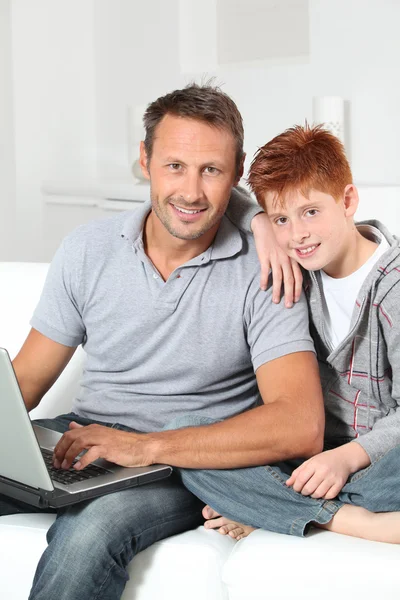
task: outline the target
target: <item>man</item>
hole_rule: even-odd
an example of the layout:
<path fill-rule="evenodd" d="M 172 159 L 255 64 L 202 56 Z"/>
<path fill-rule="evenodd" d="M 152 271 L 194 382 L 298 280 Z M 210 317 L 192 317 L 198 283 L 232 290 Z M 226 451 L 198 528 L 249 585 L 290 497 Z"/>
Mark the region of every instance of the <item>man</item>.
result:
<path fill-rule="evenodd" d="M 289 311 L 271 301 L 271 290 L 259 290 L 259 266 L 253 242 L 223 216 L 232 192 L 243 171 L 243 130 L 241 117 L 233 100 L 214 87 L 193 85 L 155 100 L 145 112 L 146 139 L 141 148 L 141 167 L 151 183 L 151 206 L 81 227 L 65 239 L 52 264 L 41 299 L 32 320 L 32 330 L 13 364 L 28 409 L 34 408 L 64 368 L 81 342 L 88 354 L 80 392 L 71 413 L 45 423 L 65 433 L 54 451 L 54 465 L 66 469 L 83 449 L 88 450 L 74 468 L 81 469 L 99 456 L 129 467 L 162 462 L 187 468 L 220 469 L 260 465 L 295 456 L 309 457 L 321 450 L 324 418 L 317 367 L 309 334 L 305 301 L 301 300 Z M 158 540 L 199 525 L 201 504 L 174 476 L 165 481 L 112 494 L 62 510 L 48 534 L 49 545 L 39 563 L 30 596 L 30 600 L 120 598 L 128 577 L 126 567 L 136 553 Z M 182 426 L 182 416 L 195 412 L 199 419 L 217 419 L 215 424 L 161 432 L 171 420 Z"/>

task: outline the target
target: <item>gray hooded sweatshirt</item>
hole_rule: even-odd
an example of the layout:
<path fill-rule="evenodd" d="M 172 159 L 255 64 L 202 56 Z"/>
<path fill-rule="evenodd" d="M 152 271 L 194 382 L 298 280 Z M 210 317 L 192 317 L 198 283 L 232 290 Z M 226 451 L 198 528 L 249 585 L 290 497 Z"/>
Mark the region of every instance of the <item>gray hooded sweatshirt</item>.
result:
<path fill-rule="evenodd" d="M 304 286 L 310 309 L 310 326 L 318 357 L 326 412 L 326 423 L 325 440 L 327 449 L 352 440 L 358 442 L 365 450 L 373 462 L 400 443 L 400 382 L 400 243 L 379 221 L 366 221 L 357 224 L 357 228 L 364 236 L 380 243 L 380 234 L 374 235 L 374 227 L 387 239 L 390 247 L 377 261 L 366 278 L 359 292 L 354 308 L 349 333 L 333 351 L 327 340 L 324 325 L 321 277 L 319 272 L 306 272 L 304 276 Z"/>
<path fill-rule="evenodd" d="M 320 272 L 303 271 L 304 287 L 309 306 L 310 318 L 310 327 L 318 358 L 326 412 L 325 449 L 330 449 L 351 441 L 358 443 L 363 447 L 373 462 L 400 443 L 400 377 L 400 241 L 395 237 L 378 221 L 367 221 L 356 224 L 363 235 L 379 243 L 380 237 L 378 232 L 374 235 L 374 227 L 387 239 L 390 247 L 379 259 L 366 278 L 359 292 L 353 311 L 349 333 L 335 349 L 331 348 L 324 329 L 323 294 Z M 236 188 L 226 213 L 237 226 L 251 232 L 251 219 L 262 210 L 243 189 Z"/>

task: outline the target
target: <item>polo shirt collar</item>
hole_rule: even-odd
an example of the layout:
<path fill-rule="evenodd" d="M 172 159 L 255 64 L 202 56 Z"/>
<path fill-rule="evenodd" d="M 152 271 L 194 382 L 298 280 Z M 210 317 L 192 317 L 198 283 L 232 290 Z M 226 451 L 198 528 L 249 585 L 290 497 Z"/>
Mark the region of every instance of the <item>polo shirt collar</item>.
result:
<path fill-rule="evenodd" d="M 203 264 L 212 260 L 218 260 L 232 257 L 241 251 L 243 244 L 241 235 L 237 227 L 225 216 L 223 216 L 213 244 L 200 255 L 194 258 L 189 262 L 192 264 Z M 151 202 L 147 201 L 132 211 L 124 222 L 121 233 L 121 237 L 129 239 L 136 248 L 139 246 L 143 247 L 143 230 L 146 219 L 151 209 Z"/>
<path fill-rule="evenodd" d="M 151 209 L 151 202 L 147 201 L 140 205 L 135 209 L 128 212 L 130 213 L 125 220 L 123 226 L 121 233 L 121 237 L 128 239 L 135 245 L 143 239 L 143 230 L 146 219 Z"/>

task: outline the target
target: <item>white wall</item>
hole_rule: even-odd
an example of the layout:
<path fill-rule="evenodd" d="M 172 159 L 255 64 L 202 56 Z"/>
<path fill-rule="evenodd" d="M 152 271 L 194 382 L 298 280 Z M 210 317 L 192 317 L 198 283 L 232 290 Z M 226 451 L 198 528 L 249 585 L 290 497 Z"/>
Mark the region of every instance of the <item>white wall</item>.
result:
<path fill-rule="evenodd" d="M 148 0 L 144 2 L 133 0 L 95 0 L 95 26 L 96 88 L 97 112 L 98 170 L 102 178 L 117 179 L 129 177 L 128 130 L 128 107 L 146 104 L 169 90 L 181 85 L 184 80 L 180 73 L 179 52 L 179 0 Z"/>
<path fill-rule="evenodd" d="M 20 246 L 14 258 L 26 260 L 42 260 L 43 212 L 42 194 L 40 190 L 43 180 L 56 178 L 69 179 L 94 177 L 96 173 L 96 152 L 93 35 L 93 0 L 34 0 L 12 0 L 12 23 L 16 162 L 16 207 Z"/>
<path fill-rule="evenodd" d="M 400 81 L 399 76 L 400 37 L 397 32 L 400 21 L 400 2 L 390 0 L 310 0 L 310 61 L 297 64 L 286 62 L 274 65 L 263 61 L 219 67 L 212 74 L 225 84 L 223 88 L 236 99 L 245 121 L 246 147 L 250 160 L 256 148 L 291 124 L 312 120 L 312 96 L 339 95 L 348 101 L 350 110 L 349 153 L 355 177 L 358 181 L 372 183 L 400 183 L 400 146 L 397 141 L 400 134 Z M 126 107 L 130 104 L 143 104 L 195 77 L 200 80 L 203 75 L 200 59 L 196 74 L 181 74 L 179 56 L 179 1 L 166 2 L 155 0 L 144 2 L 97 0 L 95 10 L 97 127 L 101 169 L 109 177 L 127 176 L 126 163 Z M 246 45 L 246 37 L 253 33 L 246 29 L 237 44 Z M 210 61 L 208 49 L 204 64 L 206 69 Z M 291 31 L 283 31 L 282 35 L 290 37 Z M 211 27 L 215 17 L 210 14 Z M 204 18 L 199 22 L 204 27 Z"/>
<path fill-rule="evenodd" d="M 15 245 L 15 168 L 14 145 L 13 110 L 12 77 L 11 31 L 11 9 L 10 0 L 0 0 L 0 131 L 0 240 L 0 261 L 9 260 L 14 256 Z"/>
<path fill-rule="evenodd" d="M 257 147 L 290 125 L 312 118 L 312 96 L 340 95 L 350 102 L 350 139 L 349 152 L 356 180 L 363 183 L 385 183 L 400 184 L 400 110 L 400 80 L 398 76 L 400 0 L 310 0 L 310 59 L 296 64 L 287 61 L 274 65 L 270 62 L 238 63 L 208 71 L 210 62 L 201 70 L 202 59 L 193 61 L 199 65 L 195 74 L 182 74 L 180 11 L 179 0 L 39 0 L 12 0 L 12 25 L 17 194 L 17 222 L 22 244 L 16 258 L 35 260 L 42 258 L 42 201 L 40 186 L 43 180 L 72 180 L 98 177 L 108 180 L 129 180 L 131 176 L 128 152 L 128 106 L 143 105 L 192 79 L 201 80 L 206 74 L 215 75 L 237 102 L 245 120 L 247 167 Z M 246 29 L 236 43 L 245 46 L 253 31 Z M 207 19 L 201 18 L 195 36 L 198 44 Z M 206 13 L 216 0 L 207 0 Z M 290 37 L 294 33 L 287 29 L 281 35 Z M 195 7 L 198 0 L 184 0 Z M 5 77 L 0 68 L 0 86 Z"/>

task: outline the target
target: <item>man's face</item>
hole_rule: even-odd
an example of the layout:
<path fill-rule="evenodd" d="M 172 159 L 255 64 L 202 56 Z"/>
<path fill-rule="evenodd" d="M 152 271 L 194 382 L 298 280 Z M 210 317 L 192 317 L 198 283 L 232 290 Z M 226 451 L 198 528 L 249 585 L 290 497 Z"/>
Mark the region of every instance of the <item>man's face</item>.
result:
<path fill-rule="evenodd" d="M 162 224 L 173 237 L 185 240 L 197 239 L 212 229 L 216 231 L 227 206 L 232 188 L 238 181 L 235 171 L 236 146 L 232 134 L 228 131 L 215 128 L 201 121 L 167 114 L 156 128 L 151 159 L 148 164 L 144 146 L 141 146 L 141 165 L 145 175 L 150 178 L 152 209 Z"/>
<path fill-rule="evenodd" d="M 279 245 L 290 256 L 297 260 L 301 266 L 310 271 L 322 269 L 333 276 L 340 276 L 340 265 L 347 249 L 349 229 L 349 221 L 343 199 L 337 201 L 331 195 L 315 190 L 311 190 L 307 198 L 299 191 L 293 191 L 286 196 L 282 206 L 277 203 L 272 192 L 266 193 L 266 211 L 272 223 L 275 235 Z"/>

